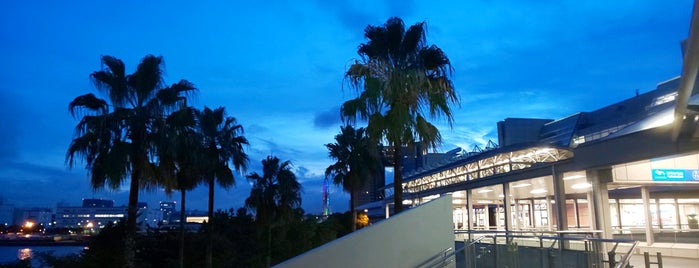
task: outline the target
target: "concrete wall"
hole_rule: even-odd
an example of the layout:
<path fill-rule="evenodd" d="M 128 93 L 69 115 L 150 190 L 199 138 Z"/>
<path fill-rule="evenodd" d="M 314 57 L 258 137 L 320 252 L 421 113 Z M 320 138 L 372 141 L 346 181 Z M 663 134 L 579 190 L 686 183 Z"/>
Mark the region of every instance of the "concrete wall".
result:
<path fill-rule="evenodd" d="M 331 242 L 280 264 L 274 267 L 415 267 L 431 257 L 450 247 L 454 247 L 454 239 L 452 219 L 452 197 L 448 195 L 398 214 L 388 219 Z"/>

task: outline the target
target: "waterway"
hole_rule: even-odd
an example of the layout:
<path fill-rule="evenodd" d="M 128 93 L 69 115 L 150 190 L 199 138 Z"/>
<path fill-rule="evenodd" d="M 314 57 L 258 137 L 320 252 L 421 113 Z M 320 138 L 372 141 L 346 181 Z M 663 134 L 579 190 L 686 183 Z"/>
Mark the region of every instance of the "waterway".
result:
<path fill-rule="evenodd" d="M 55 256 L 63 256 L 71 254 L 75 254 L 79 253 L 83 250 L 84 246 L 0 246 L 0 266 L 5 263 L 11 262 L 15 262 L 15 261 L 34 257 L 37 253 L 42 252 L 47 252 L 52 254 Z M 33 268 L 39 266 L 39 262 L 33 259 L 32 264 Z"/>

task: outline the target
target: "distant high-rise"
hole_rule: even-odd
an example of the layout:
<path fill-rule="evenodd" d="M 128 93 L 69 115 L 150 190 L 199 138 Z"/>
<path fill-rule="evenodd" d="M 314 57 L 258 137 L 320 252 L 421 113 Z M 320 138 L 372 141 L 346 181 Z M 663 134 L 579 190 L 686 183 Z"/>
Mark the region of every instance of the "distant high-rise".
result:
<path fill-rule="evenodd" d="M 175 201 L 165 202 L 161 201 L 160 204 L 160 210 L 162 213 L 162 219 L 164 223 L 169 223 L 173 222 L 173 218 L 176 211 L 176 203 Z"/>

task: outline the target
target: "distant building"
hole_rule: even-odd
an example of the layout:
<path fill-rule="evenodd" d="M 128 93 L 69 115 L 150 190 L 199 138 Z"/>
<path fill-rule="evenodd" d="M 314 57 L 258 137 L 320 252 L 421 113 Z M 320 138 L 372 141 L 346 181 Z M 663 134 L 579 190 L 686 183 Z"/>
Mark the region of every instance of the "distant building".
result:
<path fill-rule="evenodd" d="M 22 213 L 22 217 L 20 223 L 25 221 L 30 220 L 37 224 L 41 224 L 45 226 L 49 226 L 53 221 L 53 215 L 54 217 L 53 211 L 49 208 L 33 208 L 29 209 L 24 209 Z"/>
<path fill-rule="evenodd" d="M 169 223 L 174 222 L 177 218 L 175 214 L 176 214 L 176 208 L 177 206 L 176 201 L 164 202 L 162 201 L 158 204 L 160 204 L 160 210 L 162 214 L 162 222 L 166 224 Z"/>
<path fill-rule="evenodd" d="M 125 218 L 127 209 L 126 205 L 119 207 L 100 208 L 88 207 L 57 207 L 55 221 L 57 227 L 81 227 L 90 224 L 98 226 L 103 226 L 109 223 L 115 223 Z"/>
<path fill-rule="evenodd" d="M 110 223 L 116 223 L 126 217 L 128 208 L 127 206 L 123 206 L 115 207 L 113 200 L 93 199 L 83 199 L 82 206 L 78 207 L 74 206 L 67 206 L 60 204 L 56 207 L 55 222 L 56 227 L 82 227 L 89 226 L 97 228 L 101 228 Z M 138 214 L 137 223 L 143 223 L 147 217 L 147 203 L 138 202 Z"/>
<path fill-rule="evenodd" d="M 14 205 L 5 203 L 3 198 L 0 198 L 0 224 L 8 225 L 12 225 L 13 223 L 14 212 L 15 208 Z"/>
<path fill-rule="evenodd" d="M 99 199 L 84 199 L 86 198 L 82 199 L 82 207 L 99 207 L 103 208 L 114 207 L 114 202 L 113 200 Z"/>

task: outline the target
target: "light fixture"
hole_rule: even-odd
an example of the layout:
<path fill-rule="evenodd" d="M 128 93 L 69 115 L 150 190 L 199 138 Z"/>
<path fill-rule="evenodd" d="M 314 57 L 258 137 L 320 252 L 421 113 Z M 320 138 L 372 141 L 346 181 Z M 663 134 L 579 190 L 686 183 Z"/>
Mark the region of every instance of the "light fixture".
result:
<path fill-rule="evenodd" d="M 478 201 L 477 202 L 477 203 L 482 204 L 492 204 L 493 202 L 489 200 L 480 200 Z"/>
<path fill-rule="evenodd" d="M 539 189 L 535 189 L 530 191 L 531 194 L 538 194 L 545 193 L 548 191 L 545 189 L 541 188 Z"/>
<path fill-rule="evenodd" d="M 519 188 L 528 186 L 532 186 L 531 185 L 530 183 L 521 183 L 519 184 L 513 185 L 510 187 L 515 188 Z"/>
<path fill-rule="evenodd" d="M 583 178 L 586 176 L 580 175 L 571 175 L 573 176 L 564 177 L 563 180 L 571 180 L 576 179 Z"/>
<path fill-rule="evenodd" d="M 477 191 L 477 193 L 486 193 L 494 191 L 491 189 L 485 189 Z"/>
<path fill-rule="evenodd" d="M 584 189 L 588 188 L 592 186 L 590 183 L 584 182 L 585 183 L 580 183 L 572 185 L 571 188 L 574 189 Z"/>

